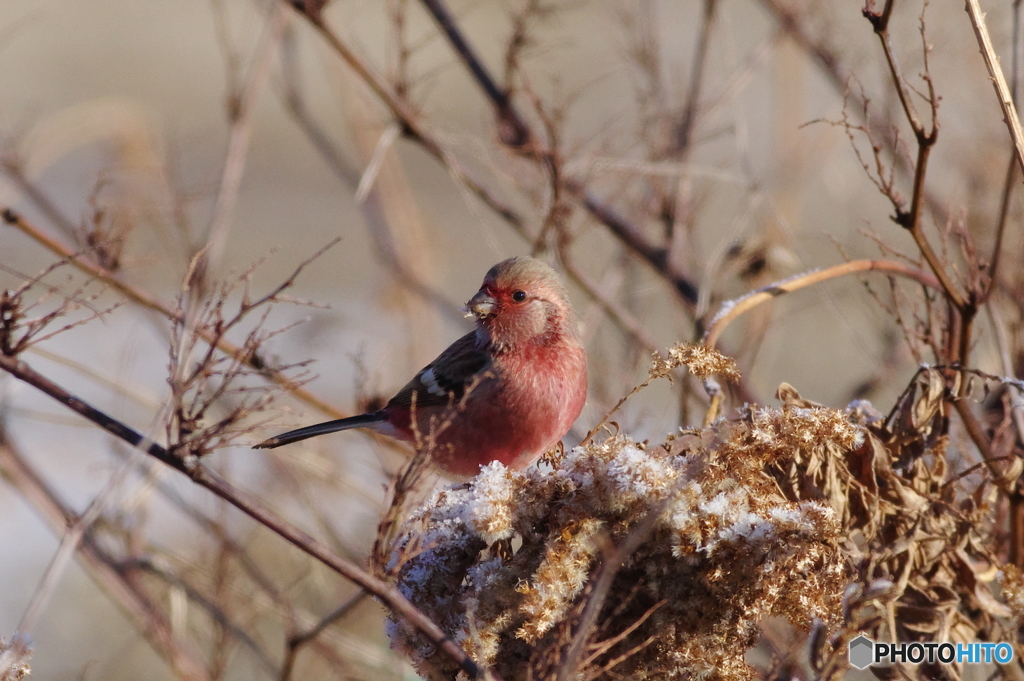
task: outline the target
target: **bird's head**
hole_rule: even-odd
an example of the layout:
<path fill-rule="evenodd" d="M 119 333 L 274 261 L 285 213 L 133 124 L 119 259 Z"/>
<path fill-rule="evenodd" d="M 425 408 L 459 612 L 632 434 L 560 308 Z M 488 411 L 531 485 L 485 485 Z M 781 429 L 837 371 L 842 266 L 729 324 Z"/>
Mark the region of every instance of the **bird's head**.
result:
<path fill-rule="evenodd" d="M 576 321 L 565 289 L 555 271 L 543 262 L 530 257 L 520 256 L 502 261 L 489 270 L 480 289 L 466 305 L 467 315 L 475 317 L 478 327 L 499 350 L 529 343 L 540 344 L 553 341 L 563 334 L 577 334 Z"/>

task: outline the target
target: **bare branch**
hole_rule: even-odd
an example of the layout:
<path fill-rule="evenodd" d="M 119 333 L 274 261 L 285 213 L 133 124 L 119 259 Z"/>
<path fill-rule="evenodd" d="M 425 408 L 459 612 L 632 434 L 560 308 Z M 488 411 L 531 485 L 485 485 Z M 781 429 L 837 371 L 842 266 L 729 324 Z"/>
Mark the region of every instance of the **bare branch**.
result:
<path fill-rule="evenodd" d="M 385 583 L 351 562 L 335 553 L 317 539 L 293 526 L 261 503 L 257 498 L 234 487 L 205 468 L 193 457 L 182 459 L 123 424 L 74 396 L 21 361 L 0 355 L 0 368 L 43 392 L 107 431 L 181 473 L 238 509 L 300 550 L 312 556 L 351 581 L 378 597 L 390 610 L 413 626 L 454 661 L 472 678 L 480 678 L 484 672 L 433 622 L 413 606 L 393 585 Z"/>

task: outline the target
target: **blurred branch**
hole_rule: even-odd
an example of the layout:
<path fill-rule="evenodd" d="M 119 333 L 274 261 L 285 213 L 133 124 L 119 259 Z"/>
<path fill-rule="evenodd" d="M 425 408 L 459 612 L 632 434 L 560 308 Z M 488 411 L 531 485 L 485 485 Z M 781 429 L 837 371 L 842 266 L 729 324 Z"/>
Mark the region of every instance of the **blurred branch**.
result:
<path fill-rule="evenodd" d="M 442 163 L 456 180 L 511 226 L 515 231 L 528 240 L 529 236 L 524 220 L 519 213 L 476 180 L 472 176 L 462 163 L 446 150 L 441 143 L 421 120 L 420 114 L 359 56 L 333 31 L 324 23 L 319 11 L 311 10 L 307 3 L 293 2 L 292 6 L 313 25 L 330 46 L 383 101 L 403 127 L 403 132 L 419 142 L 425 150 Z"/>
<path fill-rule="evenodd" d="M 992 80 L 1014 147 L 1014 152 L 1006 172 L 993 253 L 991 258 L 988 285 L 979 297 L 979 304 L 986 302 L 994 289 L 998 274 L 998 267 L 1001 259 L 1003 240 L 1013 189 L 1018 183 L 1018 168 L 1024 169 L 1024 136 L 1016 107 L 1017 99 L 1020 40 L 1020 1 L 1013 2 L 1013 43 L 1012 62 L 1013 88 L 1008 87 L 997 56 L 994 51 L 984 18 L 977 0 L 968 0 L 965 6 L 980 46 L 983 58 Z"/>
<path fill-rule="evenodd" d="M 989 314 L 1000 362 L 1001 370 L 1004 375 L 1012 376 L 1016 373 L 1010 353 L 1010 344 L 1006 331 L 1007 327 L 997 305 L 989 305 L 985 307 Z M 1018 387 L 1008 383 L 1007 387 L 1013 397 L 1011 404 L 1011 411 L 1018 438 L 1022 442 L 1024 442 L 1024 391 Z"/>
<path fill-rule="evenodd" d="M 580 181 L 574 178 L 568 178 L 564 180 L 567 192 L 578 199 L 592 216 L 611 230 L 616 237 L 634 252 L 642 257 L 651 266 L 670 282 L 691 310 L 695 307 L 698 297 L 698 289 L 689 279 L 680 272 L 670 258 L 668 248 L 651 243 L 638 227 L 613 208 L 602 201 Z"/>
<path fill-rule="evenodd" d="M 77 231 L 75 225 L 63 213 L 50 197 L 25 175 L 23 166 L 19 159 L 11 157 L 3 158 L 2 165 L 5 173 L 28 198 L 53 224 L 68 240 L 77 241 Z"/>
<path fill-rule="evenodd" d="M 584 292 L 608 317 L 620 330 L 631 338 L 633 342 L 649 352 L 657 350 L 659 346 L 640 321 L 621 305 L 612 298 L 603 294 L 598 287 L 575 263 L 566 253 L 562 252 L 560 256 L 560 262 L 569 278 L 581 288 Z"/>
<path fill-rule="evenodd" d="M 204 267 L 200 268 L 200 274 L 208 273 L 220 263 L 227 241 L 243 175 L 252 128 L 252 118 L 257 100 L 269 76 L 275 53 L 281 42 L 283 33 L 291 17 L 281 5 L 272 5 L 264 33 L 256 50 L 256 56 L 249 75 L 241 91 L 231 97 L 229 109 L 230 133 L 218 192 L 208 233 Z"/>
<path fill-rule="evenodd" d="M 105 430 L 190 478 L 196 483 L 232 505 L 300 550 L 314 557 L 344 577 L 377 596 L 388 609 L 408 622 L 456 663 L 471 679 L 482 678 L 487 673 L 480 669 L 473 660 L 432 621 L 409 602 L 395 586 L 378 579 L 355 564 L 336 554 L 319 540 L 291 525 L 267 507 L 255 496 L 234 487 L 204 467 L 196 457 L 180 457 L 66 391 L 16 358 L 0 355 L 0 368 L 43 392 Z"/>
<path fill-rule="evenodd" d="M 676 133 L 676 142 L 678 150 L 686 152 L 691 148 L 691 142 L 697 119 L 697 114 L 700 107 L 700 97 L 706 74 L 707 59 L 711 42 L 711 35 L 719 0 L 704 0 L 703 4 L 702 25 L 697 45 L 695 49 L 694 64 L 686 97 L 686 101 Z"/>
<path fill-rule="evenodd" d="M 306 102 L 306 98 L 301 88 L 302 76 L 297 60 L 297 47 L 292 30 L 287 30 L 282 41 L 281 57 L 282 79 L 282 96 L 286 110 L 314 148 L 338 179 L 354 193 L 362 180 L 360 174 L 323 127 L 315 119 Z M 433 306 L 437 312 L 453 322 L 462 323 L 463 317 L 459 305 L 419 276 L 398 257 L 394 250 L 382 243 L 381 234 L 386 232 L 383 212 L 373 193 L 358 204 L 364 218 L 367 222 L 379 254 L 400 284 Z"/>
<path fill-rule="evenodd" d="M 157 312 L 172 321 L 183 323 L 184 319 L 181 313 L 143 289 L 124 281 L 114 273 L 101 266 L 92 263 L 44 233 L 11 208 L 0 206 L 3 222 L 14 227 L 59 257 L 65 259 L 82 272 L 106 284 L 140 306 Z M 215 340 L 217 348 L 233 358 L 255 369 L 269 380 L 283 387 L 297 399 L 327 415 L 337 418 L 347 415 L 296 384 L 277 369 L 271 366 L 258 354 L 243 353 L 241 348 L 224 338 L 219 338 Z M 198 329 L 205 341 L 214 343 L 214 338 L 208 329 Z"/>
<path fill-rule="evenodd" d="M 419 142 L 429 153 L 445 165 L 453 176 L 529 242 L 534 240 L 521 215 L 487 189 L 473 177 L 461 162 L 449 153 L 422 121 L 422 116 L 336 34 L 324 22 L 320 13 L 296 4 L 296 9 L 318 30 L 328 43 L 357 74 L 384 102 L 412 138 Z M 564 179 L 565 187 L 571 195 L 575 196 L 593 217 L 610 229 L 615 236 L 637 253 L 661 274 L 670 280 L 690 309 L 696 304 L 696 286 L 669 262 L 667 249 L 650 243 L 642 231 L 584 187 L 580 180 Z M 479 60 L 474 57 L 473 73 L 486 72 Z M 462 40 L 466 53 L 472 55 L 467 42 Z M 543 158 L 545 154 L 533 155 Z M 500 101 L 491 101 L 500 106 Z"/>
<path fill-rule="evenodd" d="M 706 345 L 714 347 L 725 328 L 744 313 L 779 296 L 831 279 L 846 275 L 869 271 L 879 271 L 910 279 L 930 288 L 941 290 L 939 282 L 931 275 L 898 262 L 886 260 L 857 260 L 814 271 L 800 275 L 760 288 L 734 300 L 723 303 L 719 311 L 709 324 L 703 340 Z"/>
<path fill-rule="evenodd" d="M 87 531 L 78 545 L 78 552 L 90 577 L 112 598 L 118 603 L 140 633 L 152 647 L 171 667 L 178 677 L 192 681 L 211 681 L 210 676 L 198 652 L 187 643 L 174 635 L 170 622 L 162 613 L 162 609 L 142 588 L 118 569 L 116 560 L 103 549 Z M 77 515 L 40 476 L 6 437 L 0 425 L 0 475 L 30 503 L 55 533 L 60 537 L 79 520 Z"/>
<path fill-rule="evenodd" d="M 507 91 L 500 88 L 461 32 L 443 0 L 420 0 L 436 21 L 451 45 L 495 108 L 499 122 L 499 137 L 504 144 L 514 148 L 524 147 L 534 139 L 528 124 L 515 108 Z"/>
<path fill-rule="evenodd" d="M 1004 236 L 1009 217 L 1010 207 L 1014 189 L 1018 183 L 1018 162 L 1015 154 L 1009 161 L 1005 175 L 1003 190 L 1001 198 L 999 215 L 996 227 L 996 234 L 989 263 L 988 281 L 985 289 L 979 297 L 979 305 L 987 302 L 995 288 L 998 280 L 999 266 L 1002 259 Z"/>
<path fill-rule="evenodd" d="M 308 614 L 296 611 L 296 607 L 263 570 L 256 560 L 244 546 L 230 536 L 222 523 L 213 520 L 188 501 L 173 487 L 161 481 L 155 481 L 152 486 L 171 503 L 192 519 L 202 530 L 206 532 L 237 560 L 243 571 L 280 611 L 281 615 L 291 630 L 308 623 L 312 618 Z M 302 644 L 311 641 L 321 655 L 330 659 L 333 664 L 342 667 L 347 663 L 328 645 L 314 640 L 314 636 L 303 637 L 299 634 L 295 634 L 290 638 L 303 638 Z M 313 626 L 318 635 L 331 624 L 342 616 L 336 611 Z M 361 588 L 353 598 L 364 598 L 369 594 Z M 330 619 L 332 615 L 336 615 L 335 619 Z"/>
<path fill-rule="evenodd" d="M 233 621 L 219 605 L 204 594 L 201 590 L 179 574 L 165 568 L 149 557 L 140 557 L 123 560 L 118 567 L 127 572 L 137 570 L 151 574 L 170 586 L 179 589 L 192 601 L 207 613 L 209 617 L 252 653 L 258 662 L 258 666 L 270 677 L 277 678 L 277 668 L 264 649 L 237 623 Z"/>
<path fill-rule="evenodd" d="M 368 591 L 361 590 L 305 632 L 293 634 L 288 638 L 286 651 L 280 674 L 281 681 L 289 681 L 294 670 L 295 660 L 301 648 L 318 637 L 326 629 L 346 616 L 368 596 Z"/>
<path fill-rule="evenodd" d="M 19 637 L 29 639 L 36 624 L 84 536 L 103 512 L 110 499 L 122 484 L 131 469 L 130 462 L 124 461 L 109 479 L 103 489 L 94 498 L 85 511 L 66 528 L 60 541 L 59 547 L 47 567 L 33 596 L 20 621 L 16 631 Z"/>

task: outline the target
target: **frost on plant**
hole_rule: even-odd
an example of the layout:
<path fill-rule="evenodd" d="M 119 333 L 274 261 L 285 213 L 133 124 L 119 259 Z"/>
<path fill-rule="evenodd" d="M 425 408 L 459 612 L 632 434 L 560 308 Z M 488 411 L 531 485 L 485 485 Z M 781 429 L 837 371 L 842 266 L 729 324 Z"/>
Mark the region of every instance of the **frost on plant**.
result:
<path fill-rule="evenodd" d="M 595 569 L 651 512 L 657 516 L 652 529 L 618 569 L 580 659 L 582 679 L 609 674 L 643 678 L 726 677 L 749 674 L 743 655 L 756 640 L 761 619 L 778 614 L 805 628 L 815 617 L 836 625 L 848 568 L 838 547 L 842 527 L 835 509 L 818 500 L 788 500 L 765 469 L 795 459 L 801 450 L 838 454 L 856 446 L 861 435 L 842 413 L 827 409 L 786 409 L 753 408 L 740 418 L 671 437 L 656 447 L 620 436 L 574 449 L 562 457 L 553 470 L 534 468 L 517 473 L 492 462 L 468 486 L 440 492 L 408 521 L 393 546 L 392 565 L 403 593 L 441 626 L 480 663 L 494 668 L 503 679 L 548 678 L 560 664 L 587 602 Z M 435 679 L 454 678 L 457 670 L 404 623 L 391 623 L 392 644 L 406 650 L 423 674 Z"/>
<path fill-rule="evenodd" d="M 799 637 L 776 663 L 801 667 L 811 679 L 841 680 L 849 668 L 846 644 L 861 633 L 876 641 L 953 642 L 1011 640 L 1024 607 L 1024 579 L 993 557 L 982 487 L 964 486 L 964 473 L 951 467 L 948 438 L 934 436 L 944 414 L 934 395 L 935 372 L 924 367 L 888 418 L 861 400 L 841 412 L 804 399 L 788 384 L 779 388 L 780 408 L 752 406 L 707 428 L 676 433 L 657 445 L 636 442 L 622 434 L 566 452 L 552 467 L 513 472 L 494 462 L 469 484 L 440 491 L 403 526 L 392 546 L 391 571 L 403 593 L 480 663 L 493 668 L 504 680 L 564 678 L 583 679 L 705 679 L 780 678 L 784 670 L 753 669 L 744 658 L 768 622 L 789 621 Z M 402 622 L 391 622 L 390 637 L 428 679 L 455 679 L 459 671 Z M 920 668 L 928 678 L 960 678 L 961 665 Z M 612 576 L 609 588 L 598 587 L 608 569 Z M 1001 573 L 1002 599 L 993 590 Z M 615 553 L 632 542 L 635 551 Z"/>

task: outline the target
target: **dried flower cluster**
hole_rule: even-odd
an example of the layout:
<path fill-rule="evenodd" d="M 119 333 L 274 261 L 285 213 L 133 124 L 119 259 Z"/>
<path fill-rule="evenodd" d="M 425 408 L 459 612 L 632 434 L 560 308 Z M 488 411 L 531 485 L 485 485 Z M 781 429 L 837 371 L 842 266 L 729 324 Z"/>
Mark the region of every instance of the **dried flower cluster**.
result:
<path fill-rule="evenodd" d="M 570 451 L 550 470 L 511 471 L 494 462 L 467 486 L 442 490 L 410 520 L 393 546 L 393 567 L 402 591 L 464 646 L 479 663 L 494 667 L 503 679 L 548 678 L 563 661 L 592 589 L 594 570 L 635 532 L 646 531 L 637 548 L 619 566 L 581 658 L 583 678 L 599 677 L 605 672 L 637 678 L 727 678 L 751 673 L 743 654 L 755 642 L 761 618 L 778 614 L 807 627 L 815 617 L 836 625 L 848 566 L 838 546 L 842 528 L 837 513 L 821 500 L 787 500 L 764 468 L 814 456 L 834 456 L 853 448 L 864 439 L 843 414 L 826 408 L 803 409 L 752 408 L 740 418 L 669 438 L 662 446 L 648 446 L 621 435 Z M 402 622 L 391 623 L 393 644 L 406 649 L 423 674 L 436 679 L 455 677 L 455 669 Z"/>
<path fill-rule="evenodd" d="M 649 371 L 651 378 L 669 377 L 672 369 L 686 365 L 691 373 L 699 379 L 706 380 L 716 375 L 720 376 L 729 381 L 737 381 L 741 377 L 738 368 L 734 360 L 711 347 L 703 344 L 678 343 L 669 349 L 667 358 L 656 354 Z"/>
<path fill-rule="evenodd" d="M 974 497 L 963 495 L 963 475 L 949 471 L 945 436 L 937 435 L 943 414 L 942 378 L 925 368 L 887 420 L 863 400 L 840 412 L 803 399 L 790 385 L 780 388 L 781 408 L 749 407 L 736 417 L 670 437 L 655 447 L 619 435 L 575 449 L 554 462 L 554 470 L 532 469 L 517 473 L 492 463 L 467 485 L 441 490 L 405 524 L 392 546 L 391 570 L 404 594 L 443 628 L 481 664 L 492 667 L 504 679 L 551 678 L 572 663 L 572 678 L 750 678 L 757 672 L 744 660 L 766 618 L 782 617 L 809 634 L 782 663 L 799 665 L 817 679 L 838 679 L 848 670 L 847 643 L 861 632 L 878 641 L 938 641 L 1011 640 L 1012 612 L 1021 612 L 1021 579 L 1011 570 L 1003 576 L 1005 606 L 991 591 L 999 565 L 992 554 L 981 485 Z M 392 621 L 389 630 L 394 645 L 404 650 L 429 679 L 455 679 L 458 670 L 403 622 Z M 956 679 L 962 670 L 955 664 L 921 672 Z M 597 619 L 587 622 L 587 607 L 597 602 Z M 582 635 L 583 651 L 568 652 Z M 600 577 L 610 570 L 614 578 L 602 586 Z"/>
<path fill-rule="evenodd" d="M 1019 623 L 1024 623 L 1024 576 L 1019 569 L 1012 565 L 1007 565 L 1002 568 L 1001 582 L 1003 598 L 1013 615 Z"/>
<path fill-rule="evenodd" d="M 13 642 L 0 638 L 0 681 L 20 681 L 30 675 L 31 667 L 29 662 L 31 654 L 22 647 Z"/>

